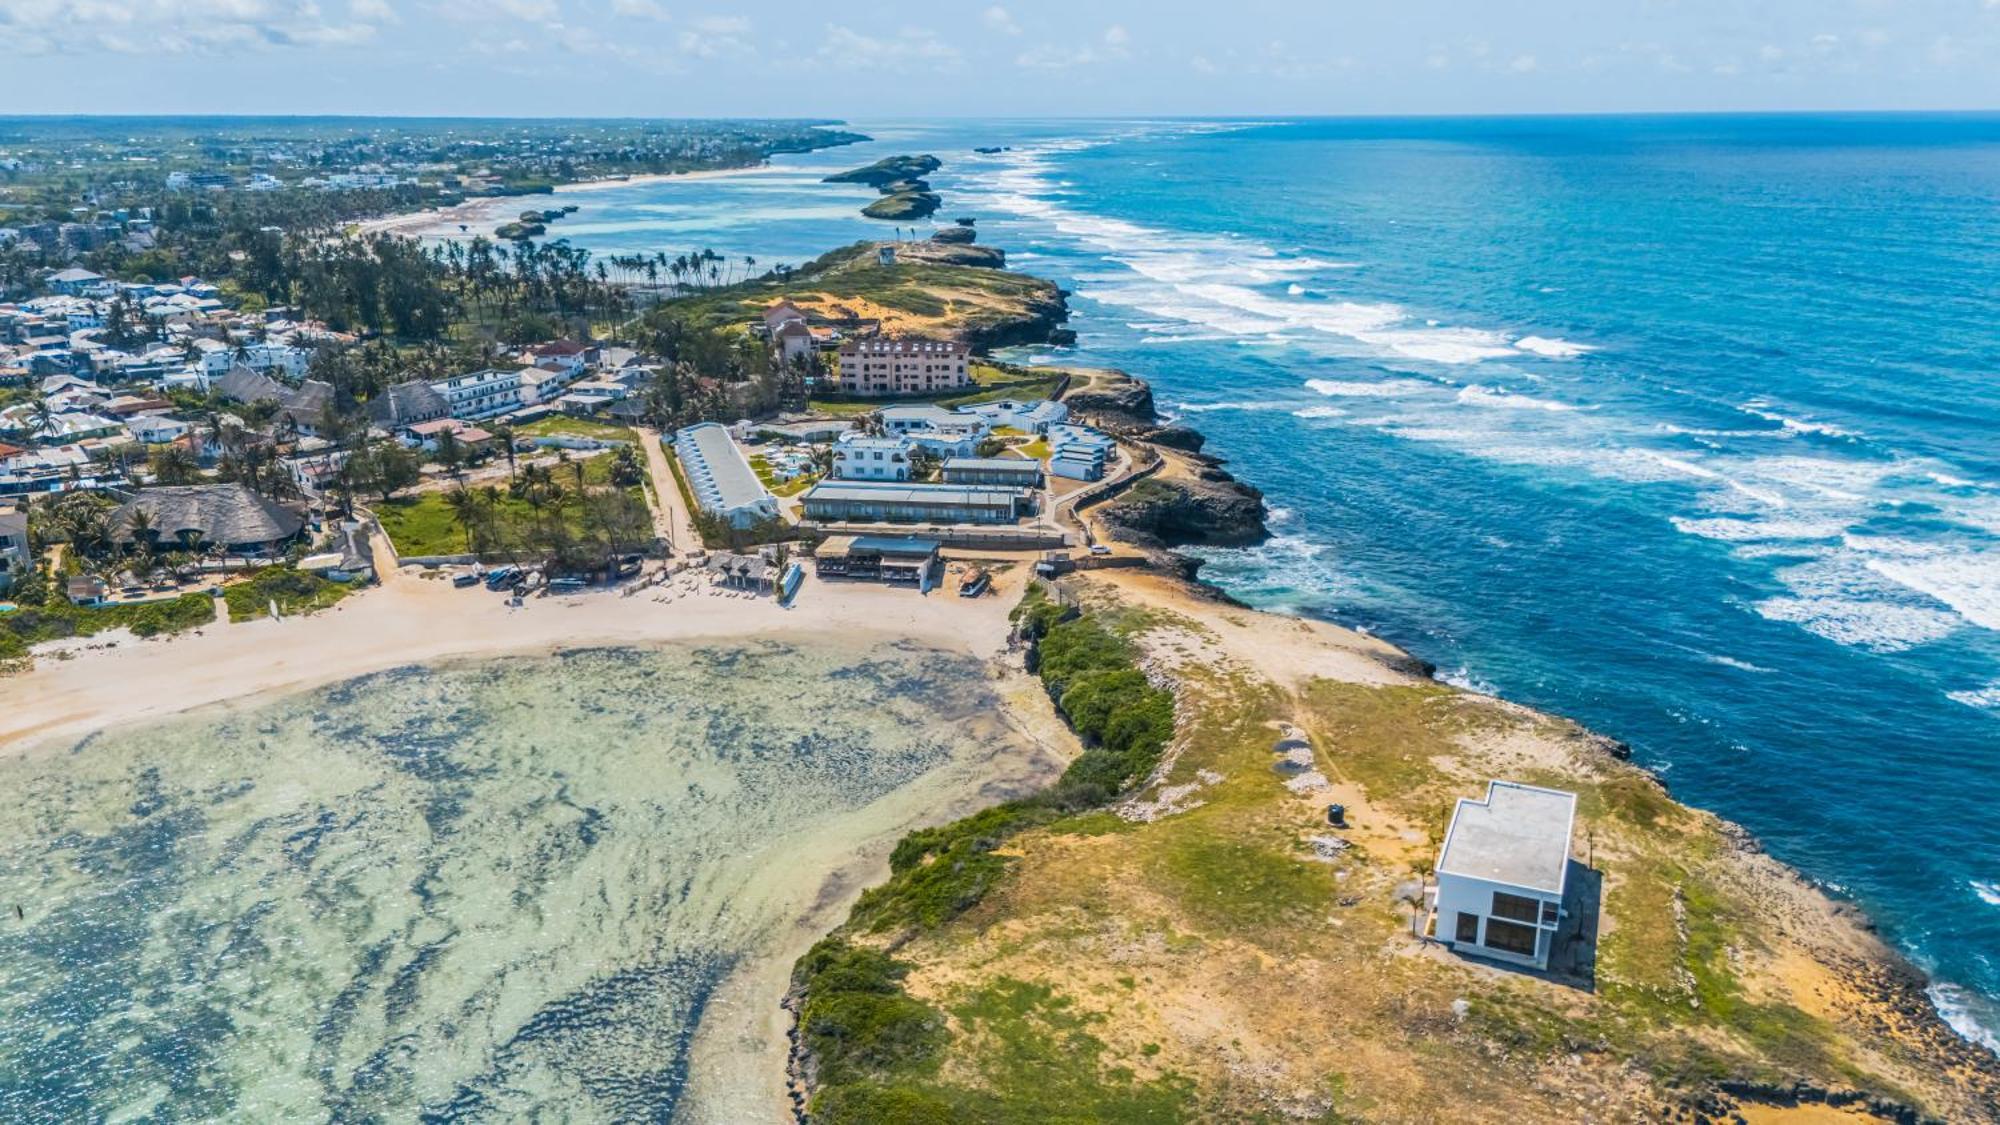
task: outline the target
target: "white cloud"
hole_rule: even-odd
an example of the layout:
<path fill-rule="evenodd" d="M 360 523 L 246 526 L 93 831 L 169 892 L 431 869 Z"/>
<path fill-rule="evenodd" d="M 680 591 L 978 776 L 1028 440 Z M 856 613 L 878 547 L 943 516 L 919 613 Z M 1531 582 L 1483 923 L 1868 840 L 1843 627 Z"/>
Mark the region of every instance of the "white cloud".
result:
<path fill-rule="evenodd" d="M 1219 69 L 1214 62 L 1203 55 L 1197 54 L 1190 59 L 1190 67 L 1198 73 L 1205 74 L 1216 74 Z"/>
<path fill-rule="evenodd" d="M 1508 66 L 1514 73 L 1529 73 L 1535 71 L 1538 67 L 1538 61 L 1534 55 L 1523 54 L 1515 57 Z"/>
<path fill-rule="evenodd" d="M 497 16 L 528 22 L 548 23 L 560 20 L 562 15 L 556 0 L 441 0 L 433 6 L 439 14 L 456 21 L 489 23 Z"/>
<path fill-rule="evenodd" d="M 994 5 L 986 9 L 982 16 L 983 22 L 988 29 L 1001 34 L 1017 36 L 1023 32 L 1005 7 Z M 1999 4 L 2000 0 L 1992 0 Z"/>
<path fill-rule="evenodd" d="M 891 37 L 870 36 L 841 25 L 827 25 L 819 55 L 830 64 L 843 69 L 946 70 L 956 68 L 962 61 L 961 53 L 930 30 L 906 26 Z"/>
<path fill-rule="evenodd" d="M 272 49 L 299 46 L 342 47 L 368 43 L 376 37 L 379 23 L 395 20 L 394 10 L 383 0 L 350 0 L 348 22 L 330 20 L 315 0 L 0 0 L 0 41 L 10 50 L 25 54 L 95 53 L 99 52 L 171 54 Z"/>
<path fill-rule="evenodd" d="M 615 16 L 665 21 L 670 18 L 666 9 L 656 0 L 612 0 L 611 9 Z"/>
<path fill-rule="evenodd" d="M 1031 69 L 1057 70 L 1123 60 L 1129 57 L 1129 34 L 1123 26 L 1114 24 L 1105 29 L 1098 44 L 1043 44 L 1027 49 L 1016 56 L 1016 65 Z"/>
<path fill-rule="evenodd" d="M 751 22 L 743 17 L 711 15 L 693 20 L 692 30 L 682 32 L 677 40 L 682 53 L 699 58 L 717 58 L 751 53 L 752 45 L 746 38 L 752 30 Z"/>

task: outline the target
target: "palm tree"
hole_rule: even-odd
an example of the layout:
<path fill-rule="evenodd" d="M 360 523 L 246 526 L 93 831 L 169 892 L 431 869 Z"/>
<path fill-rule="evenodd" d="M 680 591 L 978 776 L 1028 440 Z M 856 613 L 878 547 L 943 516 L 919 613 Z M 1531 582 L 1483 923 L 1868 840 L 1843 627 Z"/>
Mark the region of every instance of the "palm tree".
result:
<path fill-rule="evenodd" d="M 460 485 L 449 491 L 443 499 L 451 511 L 454 520 L 465 532 L 467 553 L 475 553 L 474 530 L 482 521 L 484 501 L 481 495 Z"/>
<path fill-rule="evenodd" d="M 496 439 L 500 443 L 508 464 L 510 482 L 514 479 L 516 472 L 516 453 L 515 444 L 516 432 L 513 426 L 506 424 L 499 424 L 494 426 L 492 431 Z"/>
<path fill-rule="evenodd" d="M 30 430 L 31 434 L 45 437 L 52 436 L 55 430 L 55 409 L 46 396 L 38 392 L 28 402 L 28 410 L 31 426 Z"/>
<path fill-rule="evenodd" d="M 134 546 L 147 560 L 147 570 L 151 571 L 151 559 L 156 547 L 158 532 L 149 513 L 142 507 L 134 506 L 124 521 L 124 532 L 132 541 Z"/>

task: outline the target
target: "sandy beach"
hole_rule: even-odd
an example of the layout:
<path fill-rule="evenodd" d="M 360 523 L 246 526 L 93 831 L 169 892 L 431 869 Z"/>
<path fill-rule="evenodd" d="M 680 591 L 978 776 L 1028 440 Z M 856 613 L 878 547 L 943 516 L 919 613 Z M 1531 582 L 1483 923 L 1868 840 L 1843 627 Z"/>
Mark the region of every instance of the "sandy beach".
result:
<path fill-rule="evenodd" d="M 456 206 L 382 217 L 354 224 L 358 235 L 392 234 L 418 238 L 446 238 L 491 235 L 494 228 L 549 196 L 539 195 L 474 197 Z M 778 171 L 767 164 L 752 167 L 638 175 L 625 178 L 591 180 L 557 185 L 553 193 L 558 196 L 576 195 L 651 184 L 751 176 Z"/>
<path fill-rule="evenodd" d="M 315 616 L 207 626 L 196 634 L 72 651 L 69 659 L 44 659 L 30 672 L 0 680 L 0 755 L 247 696 L 305 689 L 394 667 L 448 659 L 609 645 L 655 645 L 716 638 L 747 639 L 778 634 L 832 633 L 910 640 L 985 659 L 1005 648 L 1008 614 L 1023 575 L 1011 574 L 1000 590 L 976 600 L 859 583 L 825 586 L 810 577 L 791 607 L 779 607 L 772 598 L 710 591 L 705 577 L 684 576 L 675 584 L 623 596 L 618 590 L 531 599 L 518 610 L 482 587 L 455 590 L 444 577 L 389 569 L 384 583 Z"/>

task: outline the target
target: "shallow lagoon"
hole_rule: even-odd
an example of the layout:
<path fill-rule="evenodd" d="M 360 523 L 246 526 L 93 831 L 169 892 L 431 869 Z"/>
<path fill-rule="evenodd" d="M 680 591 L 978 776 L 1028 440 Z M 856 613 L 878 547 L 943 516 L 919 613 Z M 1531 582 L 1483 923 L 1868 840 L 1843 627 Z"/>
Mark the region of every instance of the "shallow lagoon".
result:
<path fill-rule="evenodd" d="M 0 762 L 0 913 L 0 1116 L 9 1119 L 488 1119 L 552 1110 L 565 1119 L 721 1119 L 768 1103 L 771 1051 L 736 1051 L 771 1022 L 767 983 L 799 941 L 802 914 L 832 911 L 891 837 L 1027 767 L 976 662 L 911 646 L 820 642 L 663 650 L 596 649 L 534 659 L 395 670 L 296 696 L 213 710 Z M 696 1033 L 737 969 L 761 974 L 706 1075 Z"/>

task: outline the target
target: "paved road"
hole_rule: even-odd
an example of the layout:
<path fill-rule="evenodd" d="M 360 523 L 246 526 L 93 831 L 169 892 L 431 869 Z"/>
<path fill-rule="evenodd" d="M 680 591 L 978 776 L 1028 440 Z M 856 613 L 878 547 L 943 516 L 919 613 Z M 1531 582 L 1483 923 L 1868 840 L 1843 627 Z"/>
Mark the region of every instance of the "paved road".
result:
<path fill-rule="evenodd" d="M 676 553 L 699 548 L 700 540 L 694 529 L 692 520 L 661 446 L 659 433 L 652 428 L 636 428 L 652 482 L 653 513 L 656 530 L 667 542 L 671 551 Z"/>

